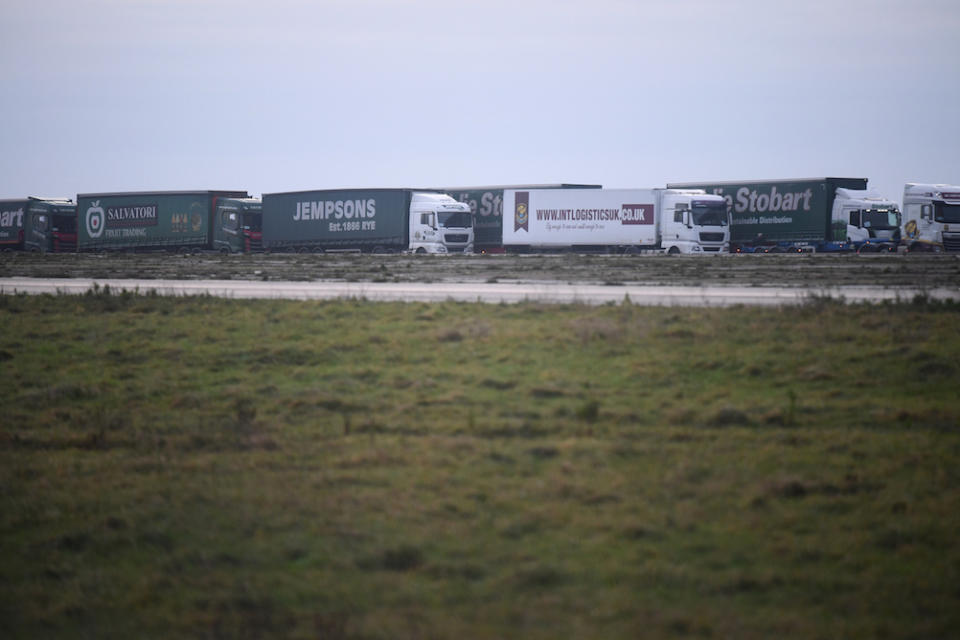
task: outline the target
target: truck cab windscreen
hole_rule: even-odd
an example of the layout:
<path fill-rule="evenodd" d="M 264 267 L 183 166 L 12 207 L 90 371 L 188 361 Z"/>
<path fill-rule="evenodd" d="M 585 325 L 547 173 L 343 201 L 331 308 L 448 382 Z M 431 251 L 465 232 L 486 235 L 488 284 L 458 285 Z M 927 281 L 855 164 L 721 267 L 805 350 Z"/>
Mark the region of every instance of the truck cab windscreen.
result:
<path fill-rule="evenodd" d="M 725 202 L 719 202 L 693 201 L 691 205 L 693 224 L 699 226 L 725 226 L 728 224 L 727 215 L 727 206 Z"/>
<path fill-rule="evenodd" d="M 447 228 L 472 228 L 472 215 L 468 212 L 438 212 L 438 218 L 440 226 Z"/>
<path fill-rule="evenodd" d="M 62 233 L 76 233 L 76 218 L 72 215 L 55 215 L 52 216 L 53 230 Z"/>
<path fill-rule="evenodd" d="M 939 202 L 935 204 L 935 221 L 943 223 L 960 223 L 960 205 L 947 204 L 945 203 Z"/>
<path fill-rule="evenodd" d="M 880 210 L 872 209 L 862 211 L 862 224 L 863 228 L 885 229 L 894 229 L 900 227 L 900 216 L 898 211 L 894 210 Z"/>
<path fill-rule="evenodd" d="M 262 213 L 243 213 L 243 228 L 249 231 L 258 232 L 262 231 Z"/>

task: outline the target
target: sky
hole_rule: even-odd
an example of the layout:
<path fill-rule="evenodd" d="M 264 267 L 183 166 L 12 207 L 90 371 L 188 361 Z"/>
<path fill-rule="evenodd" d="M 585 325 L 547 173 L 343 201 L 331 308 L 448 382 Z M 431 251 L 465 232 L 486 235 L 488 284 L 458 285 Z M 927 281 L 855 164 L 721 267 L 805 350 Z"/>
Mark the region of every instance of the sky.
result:
<path fill-rule="evenodd" d="M 429 187 L 580 182 L 615 188 L 652 187 L 678 182 L 843 176 L 868 178 L 870 187 L 899 202 L 905 181 L 960 184 L 960 6 L 956 0 L 602 0 L 582 1 L 326 0 L 2 0 L 0 10 L 0 197 L 63 196 L 106 191 L 245 189 L 252 194 L 345 187 Z"/>

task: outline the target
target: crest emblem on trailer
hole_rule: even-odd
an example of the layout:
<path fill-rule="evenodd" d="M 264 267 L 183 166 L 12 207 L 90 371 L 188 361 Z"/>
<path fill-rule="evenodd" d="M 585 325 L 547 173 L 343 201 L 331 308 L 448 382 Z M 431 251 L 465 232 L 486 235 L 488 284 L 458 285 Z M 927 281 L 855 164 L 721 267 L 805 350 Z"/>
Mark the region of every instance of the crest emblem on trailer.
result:
<path fill-rule="evenodd" d="M 521 230 L 529 231 L 529 192 L 524 191 L 515 193 L 515 231 Z"/>
<path fill-rule="evenodd" d="M 93 201 L 87 210 L 85 219 L 86 223 L 86 228 L 88 236 L 92 238 L 99 238 L 103 232 L 105 224 L 104 210 L 99 205 L 99 201 Z"/>

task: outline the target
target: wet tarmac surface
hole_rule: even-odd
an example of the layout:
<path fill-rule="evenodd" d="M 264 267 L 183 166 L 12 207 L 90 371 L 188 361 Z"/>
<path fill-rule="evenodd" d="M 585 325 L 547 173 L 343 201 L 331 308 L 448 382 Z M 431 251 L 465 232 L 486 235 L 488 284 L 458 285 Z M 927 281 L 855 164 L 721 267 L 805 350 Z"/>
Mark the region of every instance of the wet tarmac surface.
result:
<path fill-rule="evenodd" d="M 818 297 L 842 298 L 847 301 L 909 300 L 917 296 L 956 300 L 960 294 L 960 255 L 887 254 L 875 255 L 739 255 L 707 256 L 503 255 L 439 256 L 328 254 L 263 254 L 241 255 L 197 254 L 50 254 L 0 253 L 0 286 L 4 292 L 84 292 L 94 285 L 178 295 L 212 294 L 238 298 L 275 298 L 316 299 L 348 297 L 376 300 L 461 300 L 491 302 L 543 301 L 599 304 L 630 299 L 632 303 L 677 305 L 790 304 Z"/>
<path fill-rule="evenodd" d="M 440 283 L 308 282 L 279 282 L 222 280 L 170 280 L 2 278 L 0 282 L 0 292 L 38 294 L 82 294 L 95 288 L 167 295 L 208 295 L 240 299 L 256 298 L 301 300 L 347 298 L 376 301 L 435 302 L 447 300 L 490 303 L 510 303 L 523 302 L 600 304 L 628 302 L 639 305 L 684 306 L 776 305 L 799 304 L 818 298 L 829 298 L 851 302 L 909 301 L 919 295 L 938 300 L 960 300 L 958 289 L 938 288 L 928 290 L 855 286 L 824 288 L 791 287 L 598 285 L 549 282 L 521 283 Z"/>

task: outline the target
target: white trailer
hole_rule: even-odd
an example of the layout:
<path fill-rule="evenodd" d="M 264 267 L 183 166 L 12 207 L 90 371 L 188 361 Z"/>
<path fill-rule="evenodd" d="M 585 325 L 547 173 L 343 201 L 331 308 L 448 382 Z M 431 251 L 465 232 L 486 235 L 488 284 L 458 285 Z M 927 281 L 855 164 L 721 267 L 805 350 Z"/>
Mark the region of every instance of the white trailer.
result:
<path fill-rule="evenodd" d="M 505 191 L 503 205 L 503 243 L 506 251 L 539 251 L 562 250 L 620 252 L 658 252 L 694 254 L 727 252 L 729 248 L 729 228 L 726 200 L 698 189 L 653 189 L 518 189 Z"/>

